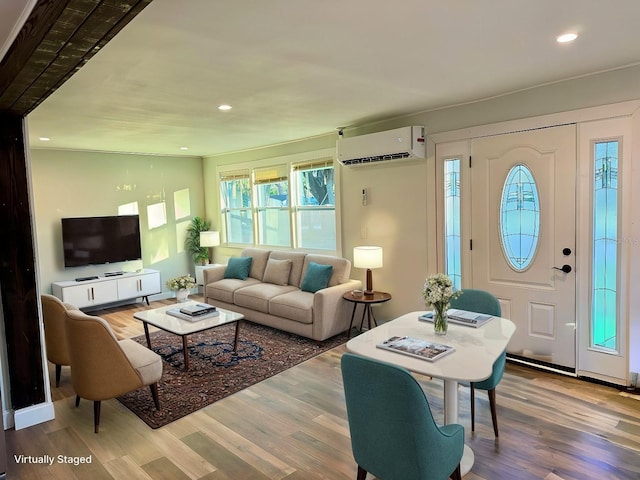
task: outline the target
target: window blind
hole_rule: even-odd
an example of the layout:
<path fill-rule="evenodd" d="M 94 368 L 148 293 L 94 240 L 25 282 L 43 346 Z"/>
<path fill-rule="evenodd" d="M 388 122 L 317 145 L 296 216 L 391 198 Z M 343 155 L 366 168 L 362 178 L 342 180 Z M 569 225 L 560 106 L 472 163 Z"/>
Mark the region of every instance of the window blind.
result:
<path fill-rule="evenodd" d="M 324 168 L 328 168 L 333 167 L 333 158 L 329 157 L 324 158 L 316 159 L 310 161 L 298 163 L 293 165 L 292 166 L 293 171 L 299 171 L 312 170 Z"/>
<path fill-rule="evenodd" d="M 288 180 L 288 169 L 287 165 L 277 165 L 273 166 L 254 169 L 254 184 L 262 184 L 279 182 Z"/>
<path fill-rule="evenodd" d="M 250 179 L 250 174 L 248 170 L 241 170 L 243 171 L 238 171 L 226 172 L 220 173 L 220 181 L 229 181 L 246 179 Z"/>

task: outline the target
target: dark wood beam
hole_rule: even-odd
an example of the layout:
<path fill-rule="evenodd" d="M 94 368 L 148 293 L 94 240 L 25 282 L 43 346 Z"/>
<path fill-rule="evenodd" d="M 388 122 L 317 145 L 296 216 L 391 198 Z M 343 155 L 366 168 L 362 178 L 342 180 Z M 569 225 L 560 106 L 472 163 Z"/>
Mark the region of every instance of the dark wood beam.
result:
<path fill-rule="evenodd" d="M 26 116 L 84 65 L 139 13 L 149 4 L 152 0 L 39 0 L 33 11 L 0 65 L 0 110 Z"/>
<path fill-rule="evenodd" d="M 28 185 L 28 172 L 26 167 L 23 128 L 23 119 L 20 115 L 0 114 L 0 222 L 3 226 L 3 233 L 0 237 L 0 283 L 8 362 L 11 386 L 11 403 L 14 408 L 21 408 L 42 402 L 44 398 L 44 375 L 43 371 L 36 286 L 35 259 Z"/>
<path fill-rule="evenodd" d="M 69 1 L 39 1 L 34 7 L 30 15 L 0 64 L 0 110 L 9 110 L 10 102 L 4 98 L 7 91 L 22 71 L 26 69 L 34 52 L 38 49 L 43 39 L 55 23 Z"/>

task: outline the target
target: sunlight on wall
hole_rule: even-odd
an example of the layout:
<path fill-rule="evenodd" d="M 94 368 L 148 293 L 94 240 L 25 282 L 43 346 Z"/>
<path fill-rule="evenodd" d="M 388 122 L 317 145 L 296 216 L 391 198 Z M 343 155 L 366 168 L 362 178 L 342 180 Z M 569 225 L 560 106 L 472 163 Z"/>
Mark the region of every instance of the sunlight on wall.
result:
<path fill-rule="evenodd" d="M 155 264 L 170 258 L 169 249 L 168 236 L 166 230 L 167 226 L 163 228 L 158 228 L 149 232 L 149 240 L 145 249 L 144 248 L 145 265 L 150 265 Z"/>
<path fill-rule="evenodd" d="M 131 202 L 131 203 L 120 205 L 118 207 L 118 215 L 132 215 L 139 214 L 138 203 L 139 202 Z"/>
<path fill-rule="evenodd" d="M 151 230 L 167 224 L 166 207 L 165 202 L 161 202 L 147 206 L 148 226 L 149 230 Z"/>
<path fill-rule="evenodd" d="M 176 244 L 177 242 L 176 249 L 177 253 L 185 251 L 185 242 L 187 234 L 187 228 L 189 227 L 190 221 L 184 221 L 180 222 L 176 222 L 175 228 L 176 230 Z"/>
<path fill-rule="evenodd" d="M 174 205 L 175 219 L 178 220 L 191 216 L 191 211 L 190 196 L 189 189 L 182 189 L 174 192 Z"/>

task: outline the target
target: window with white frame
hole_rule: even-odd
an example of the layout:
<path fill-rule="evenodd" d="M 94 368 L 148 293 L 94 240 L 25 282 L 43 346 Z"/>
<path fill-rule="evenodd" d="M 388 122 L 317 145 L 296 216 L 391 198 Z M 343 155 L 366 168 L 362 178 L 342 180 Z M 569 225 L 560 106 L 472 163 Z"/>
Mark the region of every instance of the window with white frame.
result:
<path fill-rule="evenodd" d="M 254 244 L 253 225 L 253 217 L 250 174 L 249 170 L 225 173 L 220 176 L 220 195 L 222 219 L 224 224 L 224 230 L 226 243 L 250 244 Z"/>
<path fill-rule="evenodd" d="M 288 170 L 288 165 L 277 165 L 269 167 L 255 169 L 253 173 L 256 210 L 257 232 L 257 244 L 262 245 L 291 247 L 291 227 Z"/>
<path fill-rule="evenodd" d="M 221 214 L 227 243 L 312 249 L 335 251 L 336 243 L 335 192 L 333 158 L 328 157 L 311 161 L 278 164 L 240 171 L 220 173 Z"/>
<path fill-rule="evenodd" d="M 301 248 L 332 250 L 336 249 L 335 191 L 333 160 L 330 157 L 319 160 L 296 164 L 292 166 L 293 173 L 292 178 L 295 190 L 294 203 L 295 238 L 297 246 Z"/>

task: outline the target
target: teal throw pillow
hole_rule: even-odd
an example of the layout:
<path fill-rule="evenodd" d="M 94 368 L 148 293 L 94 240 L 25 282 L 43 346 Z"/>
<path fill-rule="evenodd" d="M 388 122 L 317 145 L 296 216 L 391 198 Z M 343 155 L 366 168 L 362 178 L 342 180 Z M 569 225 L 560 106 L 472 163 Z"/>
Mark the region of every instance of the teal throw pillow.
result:
<path fill-rule="evenodd" d="M 245 280 L 248 278 L 251 266 L 252 261 L 252 257 L 234 257 L 229 259 L 224 275 L 224 279 L 236 279 Z"/>
<path fill-rule="evenodd" d="M 303 280 L 301 286 L 301 290 L 312 293 L 316 292 L 327 287 L 333 271 L 333 266 L 329 265 L 323 265 L 312 262 L 310 262 L 308 266 Z"/>

